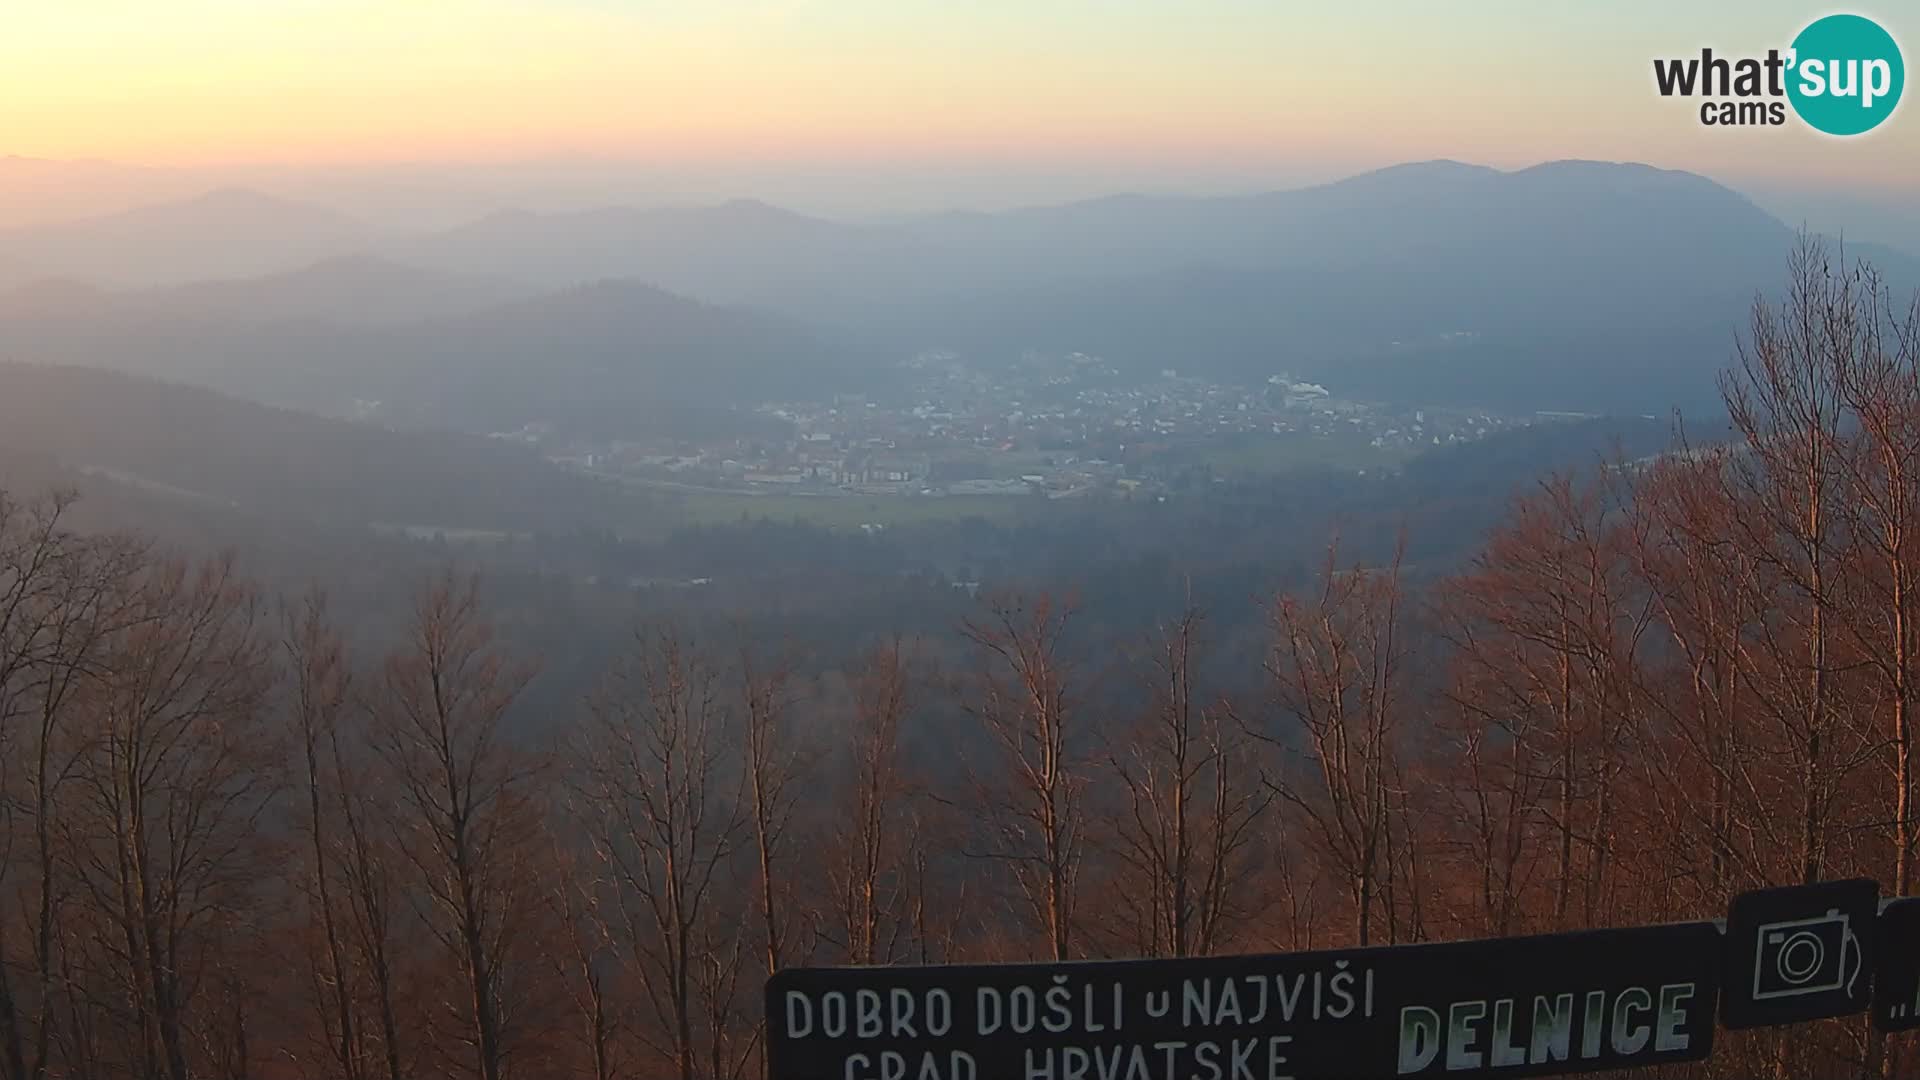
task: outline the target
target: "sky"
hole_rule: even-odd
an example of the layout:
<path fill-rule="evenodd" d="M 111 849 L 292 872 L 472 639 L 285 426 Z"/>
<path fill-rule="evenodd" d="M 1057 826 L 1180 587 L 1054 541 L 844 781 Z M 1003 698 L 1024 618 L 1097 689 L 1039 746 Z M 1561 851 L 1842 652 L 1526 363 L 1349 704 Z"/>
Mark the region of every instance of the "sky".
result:
<path fill-rule="evenodd" d="M 821 190 L 912 192 L 911 203 L 1004 204 L 1103 190 L 1243 190 L 1319 180 L 1395 162 L 1446 157 L 1511 168 L 1564 157 L 1643 161 L 1776 191 L 1834 191 L 1881 202 L 1913 197 L 1920 174 L 1920 103 L 1910 102 L 1877 133 L 1846 141 L 1794 129 L 1703 129 L 1689 103 L 1658 98 L 1650 76 L 1653 57 L 1780 48 L 1824 7 L 1782 1 L 1508 0 L 1300 3 L 1266 0 L 166 0 L 9 0 L 0 39 L 0 156 L 103 160 L 176 168 L 350 168 L 448 163 L 615 162 L 696 183 L 700 176 L 810 183 Z M 1920 8 L 1887 3 L 1905 15 L 1868 8 L 1920 59 Z"/>

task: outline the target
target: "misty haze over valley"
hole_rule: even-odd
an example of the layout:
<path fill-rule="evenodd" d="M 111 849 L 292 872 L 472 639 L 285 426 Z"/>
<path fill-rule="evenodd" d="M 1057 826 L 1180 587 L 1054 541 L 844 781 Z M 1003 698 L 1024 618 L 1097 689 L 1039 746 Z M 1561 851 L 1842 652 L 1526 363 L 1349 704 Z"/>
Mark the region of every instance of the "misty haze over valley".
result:
<path fill-rule="evenodd" d="M 1902 1080 L 1920 1063 L 1920 281 L 1920 143 L 1892 25 L 1778 3 L 1572 7 L 1548 17 L 1509 5 L 938 5 L 550 0 L 29 5 L 0 26 L 0 1080 L 1356 1080 L 1419 1075 Z"/>
<path fill-rule="evenodd" d="M 999 213 L 940 213 L 886 225 L 844 224 L 749 200 L 686 208 L 498 212 L 446 229 L 375 228 L 331 208 L 253 190 L 227 188 L 100 217 L 0 231 L 0 302 L 9 359 L 100 366 L 183 381 L 326 415 L 352 415 L 379 401 L 381 420 L 488 431 L 540 424 L 631 437 L 669 406 L 723 408 L 896 387 L 902 359 L 941 350 L 993 369 L 1028 353 L 1097 355 L 1130 378 L 1166 370 L 1252 387 L 1277 374 L 1333 382 L 1344 398 L 1499 409 L 1654 413 L 1713 400 L 1712 379 L 1753 296 L 1775 280 L 1795 230 L 1728 189 L 1695 175 L 1625 164 L 1558 162 L 1507 172 L 1445 161 L 1384 169 L 1323 186 L 1241 197 L 1115 197 Z M 1847 252 L 1878 265 L 1896 287 L 1916 279 L 1915 257 L 1852 236 Z M 633 425 L 595 416 L 614 390 Z"/>
<path fill-rule="evenodd" d="M 517 535 L 589 525 L 651 536 L 734 517 L 815 521 L 833 530 L 1024 512 L 1063 497 L 1134 505 L 1188 489 L 1197 466 L 1215 483 L 1278 482 L 1301 467 L 1364 478 L 1502 432 L 1551 423 L 1596 454 L 1623 430 L 1671 426 L 1677 409 L 1715 431 L 1719 373 L 1754 297 L 1777 282 L 1796 231 L 1734 191 L 1694 174 L 1630 164 L 1562 160 L 1512 171 L 1440 160 L 1397 166 L 1327 184 L 1246 196 L 1124 196 L 990 213 L 947 211 L 882 224 L 837 222 L 746 199 L 704 206 L 494 212 L 453 226 L 404 228 L 263 190 L 226 187 L 108 214 L 0 230 L 0 381 L 16 387 L 0 449 L 116 502 L 204 498 L 226 510 L 428 535 L 479 528 Z M 1920 260 L 1852 237 L 1845 255 L 1872 262 L 1896 291 L 1920 280 Z M 527 505 L 499 496 L 522 485 L 491 483 L 499 460 L 526 475 Z M 369 497 L 369 472 L 395 482 L 393 499 Z M 289 429 L 257 406 L 294 410 Z"/>

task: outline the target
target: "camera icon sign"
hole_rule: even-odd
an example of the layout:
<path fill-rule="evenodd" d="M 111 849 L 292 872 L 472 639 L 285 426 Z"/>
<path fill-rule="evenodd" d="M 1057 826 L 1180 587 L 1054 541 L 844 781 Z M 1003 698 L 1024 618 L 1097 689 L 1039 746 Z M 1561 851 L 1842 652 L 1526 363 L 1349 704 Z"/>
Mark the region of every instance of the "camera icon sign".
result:
<path fill-rule="evenodd" d="M 1862 947 L 1851 925 L 1851 916 L 1830 908 L 1824 916 L 1763 923 L 1758 926 L 1752 989 L 1752 1000 L 1762 1001 L 1841 991 L 1851 997 L 1865 963 Z"/>
<path fill-rule="evenodd" d="M 1859 878 L 1753 890 L 1736 895 L 1730 902 L 1723 930 L 1725 980 L 1721 1001 L 1721 1024 L 1731 1031 L 1804 1022 L 1862 1012 L 1871 1004 L 1879 950 L 1879 885 L 1873 879 Z"/>

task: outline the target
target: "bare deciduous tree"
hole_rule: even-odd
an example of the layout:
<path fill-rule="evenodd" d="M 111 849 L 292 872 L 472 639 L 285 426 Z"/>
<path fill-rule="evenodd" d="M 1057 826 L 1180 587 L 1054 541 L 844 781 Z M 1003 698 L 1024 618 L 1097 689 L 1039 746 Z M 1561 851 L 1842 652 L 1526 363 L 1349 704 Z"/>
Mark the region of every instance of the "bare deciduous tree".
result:
<path fill-rule="evenodd" d="M 525 871 L 522 854 L 538 837 L 531 793 L 536 764 L 509 739 L 506 715 L 530 678 L 531 671 L 510 661 L 493 643 L 491 628 L 480 610 L 477 581 L 446 575 L 418 594 L 407 642 L 387 659 L 374 703 L 375 745 L 395 786 L 397 846 L 414 870 L 414 883 L 425 902 L 421 918 L 457 965 L 465 985 L 466 1034 L 477 1076 L 500 1080 L 513 1047 L 506 1026 L 511 981 L 531 960 L 518 954 L 532 945 L 521 937 L 530 911 L 536 906 L 538 886 Z"/>
<path fill-rule="evenodd" d="M 900 739 L 912 707 L 910 659 L 897 639 L 869 651 L 862 665 L 852 674 L 853 702 L 847 751 L 850 771 L 846 780 L 831 887 L 846 960 L 854 964 L 880 964 L 894 961 L 900 936 L 907 931 L 900 903 L 909 886 L 903 844 L 908 827 Z"/>
<path fill-rule="evenodd" d="M 1238 911 L 1234 900 L 1247 870 L 1244 857 L 1274 797 L 1260 782 L 1240 720 L 1225 701 L 1203 702 L 1196 684 L 1204 618 L 1191 608 L 1162 633 L 1151 658 L 1147 714 L 1108 755 L 1108 764 L 1122 791 L 1123 807 L 1113 831 L 1113 848 L 1125 871 L 1123 892 L 1132 897 L 1141 931 L 1130 943 L 1141 955 L 1177 957 L 1215 952 Z"/>
<path fill-rule="evenodd" d="M 1405 704 L 1407 645 L 1398 557 L 1387 567 L 1342 569 L 1330 550 L 1318 596 L 1305 602 L 1285 595 L 1272 608 L 1273 647 L 1267 665 L 1278 709 L 1307 740 L 1305 769 L 1286 766 L 1269 781 L 1275 793 L 1307 821 L 1320 849 L 1333 863 L 1347 886 L 1357 944 L 1373 943 L 1377 919 L 1384 914 L 1389 942 L 1398 936 L 1398 915 L 1385 892 L 1392 838 L 1398 728 Z M 1273 728 L 1259 734 L 1286 754 L 1285 729 Z"/>
<path fill-rule="evenodd" d="M 349 961 L 349 947 L 336 897 L 336 839 L 333 829 L 339 786 L 344 780 L 333 767 L 333 754 L 339 743 L 339 725 L 350 700 L 351 680 L 343 643 L 329 621 L 325 595 L 314 591 L 283 615 L 282 647 L 290 678 L 288 707 L 297 744 L 306 844 L 308 900 L 318 933 L 320 953 L 312 972 L 322 1028 L 327 1036 L 328 1048 L 344 1080 L 361 1080 L 365 1070 L 355 974 Z"/>
<path fill-rule="evenodd" d="M 725 1041 L 730 1032 L 714 1028 L 716 1014 L 731 1016 L 733 987 L 714 981 L 705 965 L 716 950 L 729 952 L 745 911 L 726 907 L 732 858 L 744 842 L 750 816 L 742 779 L 728 773 L 728 740 L 736 735 L 720 701 L 717 673 L 673 628 L 636 631 L 633 653 L 593 699 L 573 779 L 573 806 L 591 842 L 607 909 L 615 914 L 621 945 L 651 1017 L 639 1033 L 681 1080 L 728 1080 L 747 1063 L 749 1047 Z"/>
<path fill-rule="evenodd" d="M 1083 849 L 1084 756 L 1062 643 L 1074 606 L 1045 594 L 1030 599 L 1007 594 L 990 600 L 987 617 L 963 624 L 963 635 L 975 646 L 983 662 L 963 705 L 981 721 L 1001 757 L 991 775 L 978 778 L 990 841 L 986 854 L 1007 866 L 1054 960 L 1071 959 Z"/>
<path fill-rule="evenodd" d="M 748 648 L 740 650 L 739 676 L 745 722 L 743 743 L 756 857 L 760 913 L 763 925 L 766 969 L 769 976 L 783 966 L 792 915 L 784 899 L 793 887 L 785 850 L 793 822 L 796 794 L 794 785 L 801 772 L 801 756 L 791 735 L 791 674 L 788 663 L 778 661 L 770 668 L 763 667 Z"/>
<path fill-rule="evenodd" d="M 134 618 L 132 586 L 144 554 L 140 543 L 113 535 L 83 537 L 65 529 L 62 522 L 73 496 L 58 492 L 22 505 L 0 490 L 0 806 L 5 806 L 8 841 L 0 850 L 0 885 L 19 893 L 28 954 L 14 955 L 0 919 L 0 1030 L 6 1077 L 39 1080 L 56 1064 L 53 1059 L 62 1012 L 61 950 L 66 940 L 62 919 L 72 890 L 56 841 L 57 817 L 75 774 L 73 765 L 92 737 L 81 725 L 77 706 L 105 674 L 104 641 Z M 16 969 L 28 973 L 25 987 L 13 981 Z M 16 841 L 12 833 L 23 822 L 28 835 Z"/>
<path fill-rule="evenodd" d="M 229 559 L 197 567 L 161 562 L 145 571 L 135 600 L 137 617 L 110 637 L 97 714 L 99 726 L 76 769 L 80 791 L 63 829 L 83 891 L 111 931 L 94 939 L 123 978 L 126 1046 L 143 1074 L 189 1080 L 189 1010 L 197 985 L 191 977 L 233 919 L 249 919 L 253 892 L 272 853 L 258 826 L 278 783 L 278 748 L 265 721 L 271 673 L 269 643 L 261 631 L 256 597 L 237 577 Z"/>

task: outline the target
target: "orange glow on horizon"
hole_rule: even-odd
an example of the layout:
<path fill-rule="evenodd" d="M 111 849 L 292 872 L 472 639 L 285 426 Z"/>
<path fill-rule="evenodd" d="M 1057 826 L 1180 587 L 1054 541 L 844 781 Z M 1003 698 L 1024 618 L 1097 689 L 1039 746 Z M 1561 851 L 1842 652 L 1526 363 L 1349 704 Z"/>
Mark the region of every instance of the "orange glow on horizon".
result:
<path fill-rule="evenodd" d="M 715 0 L 701 4 L 648 0 L 279 0 L 269 5 L 243 0 L 85 0 L 13 10 L 0 49 L 0 153 L 180 166 L 506 160 L 573 155 L 656 161 L 1021 161 L 1065 164 L 1220 159 L 1252 165 L 1452 157 L 1509 166 L 1568 156 L 1651 161 L 1676 167 L 1822 177 L 1856 186 L 1897 186 L 1920 168 L 1920 120 L 1902 114 L 1884 133 L 1841 146 L 1796 132 L 1704 132 L 1686 111 L 1649 93 L 1644 65 L 1662 41 L 1692 41 L 1715 17 L 1669 12 L 1670 32 L 1592 13 L 1478 34 L 1469 20 L 1413 8 L 1391 33 L 1349 11 L 1276 12 L 1271 4 L 1231 0 L 1195 7 L 1137 5 L 1043 10 L 991 0 L 961 10 L 860 0 Z"/>

